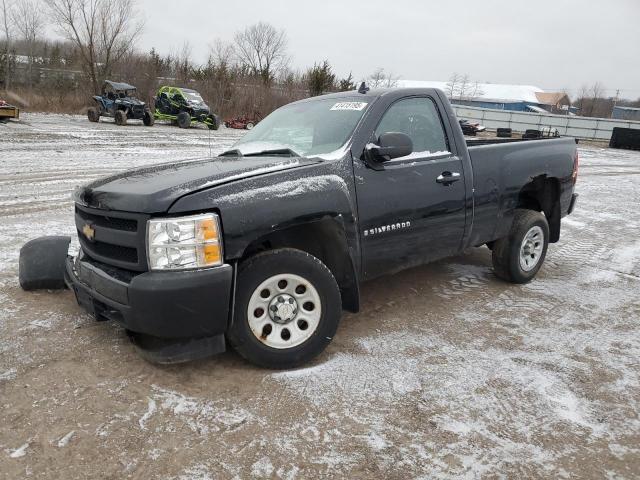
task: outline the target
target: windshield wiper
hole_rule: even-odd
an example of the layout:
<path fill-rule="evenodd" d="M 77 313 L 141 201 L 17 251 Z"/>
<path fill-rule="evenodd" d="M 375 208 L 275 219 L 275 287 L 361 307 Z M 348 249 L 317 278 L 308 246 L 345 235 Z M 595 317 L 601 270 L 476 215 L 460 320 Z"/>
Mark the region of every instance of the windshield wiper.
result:
<path fill-rule="evenodd" d="M 301 157 L 301 155 L 289 148 L 279 148 L 275 149 L 269 149 L 251 153 L 244 154 L 245 157 L 250 156 L 266 156 L 271 155 L 293 157 Z"/>

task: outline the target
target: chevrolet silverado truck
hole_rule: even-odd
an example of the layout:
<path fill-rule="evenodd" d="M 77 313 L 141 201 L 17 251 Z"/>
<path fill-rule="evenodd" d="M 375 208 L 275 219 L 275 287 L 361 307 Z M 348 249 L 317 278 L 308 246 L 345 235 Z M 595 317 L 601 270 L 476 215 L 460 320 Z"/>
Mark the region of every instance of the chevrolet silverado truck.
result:
<path fill-rule="evenodd" d="M 75 222 L 81 249 L 75 257 L 64 254 L 70 238 L 40 239 L 24 246 L 20 261 L 20 279 L 24 288 L 50 287 L 54 269 L 64 270 L 64 280 L 82 306 L 97 319 L 120 322 L 142 354 L 157 362 L 178 362 L 224 351 L 228 344 L 251 363 L 268 368 L 292 368 L 317 357 L 334 337 L 343 310 L 357 312 L 360 306 L 360 287 L 363 281 L 454 255 L 470 247 L 489 246 L 496 276 L 514 284 L 531 281 L 543 264 L 548 245 L 560 239 L 561 219 L 574 210 L 578 160 L 576 142 L 570 138 L 528 140 L 494 139 L 466 140 L 444 93 L 435 89 L 405 89 L 361 90 L 322 96 L 295 102 L 273 112 L 219 157 L 167 163 L 133 170 L 96 181 L 75 192 Z M 63 256 L 43 280 L 32 260 L 53 255 Z"/>

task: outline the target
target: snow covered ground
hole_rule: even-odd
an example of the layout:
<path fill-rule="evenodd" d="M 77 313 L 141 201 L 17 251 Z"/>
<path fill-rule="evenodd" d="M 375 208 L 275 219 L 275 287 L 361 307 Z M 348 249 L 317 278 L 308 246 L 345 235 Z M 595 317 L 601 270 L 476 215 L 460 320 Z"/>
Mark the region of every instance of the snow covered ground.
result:
<path fill-rule="evenodd" d="M 22 122 L 0 125 L 0 478 L 165 478 L 170 479 L 295 478 L 638 478 L 640 470 L 640 153 L 582 147 L 577 212 L 564 221 L 561 242 L 550 247 L 546 263 L 535 282 L 521 287 L 504 283 L 492 276 L 488 249 L 474 249 L 465 255 L 374 281 L 363 287 L 363 312 L 345 317 L 331 347 L 313 364 L 298 371 L 274 372 L 253 368 L 231 353 L 186 365 L 158 367 L 139 359 L 121 329 L 112 324 L 95 322 L 78 308 L 69 292 L 23 293 L 16 284 L 19 247 L 33 236 L 73 232 L 71 192 L 76 185 L 129 167 L 220 152 L 242 135 L 239 131 L 182 130 L 163 125 L 118 127 L 109 123 L 92 124 L 78 116 L 25 114 Z"/>

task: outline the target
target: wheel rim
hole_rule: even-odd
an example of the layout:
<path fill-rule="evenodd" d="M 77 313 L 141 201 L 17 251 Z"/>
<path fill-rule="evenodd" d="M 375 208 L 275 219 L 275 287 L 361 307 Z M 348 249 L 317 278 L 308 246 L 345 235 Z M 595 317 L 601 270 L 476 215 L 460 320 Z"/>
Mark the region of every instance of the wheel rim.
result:
<path fill-rule="evenodd" d="M 535 268 L 538 264 L 542 255 L 544 244 L 544 233 L 541 227 L 535 226 L 528 230 L 523 239 L 520 250 L 519 260 L 520 266 L 523 271 L 530 271 Z"/>
<path fill-rule="evenodd" d="M 317 329 L 322 313 L 322 308 L 319 294 L 315 287 L 308 281 L 302 277 L 292 274 L 278 274 L 267 279 L 256 288 L 250 298 L 247 310 L 247 316 L 250 328 L 255 337 L 262 343 L 272 348 L 279 349 L 287 349 L 300 345 L 310 338 Z"/>
<path fill-rule="evenodd" d="M 246 125 L 246 129 L 249 130 L 253 129 L 254 128 L 254 124 L 253 123 L 249 123 Z"/>

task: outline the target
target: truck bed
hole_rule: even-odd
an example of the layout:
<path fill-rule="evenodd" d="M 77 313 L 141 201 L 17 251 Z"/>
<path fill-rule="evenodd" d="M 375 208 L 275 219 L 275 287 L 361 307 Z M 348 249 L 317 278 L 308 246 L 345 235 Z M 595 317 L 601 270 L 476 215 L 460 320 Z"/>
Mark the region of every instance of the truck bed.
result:
<path fill-rule="evenodd" d="M 521 188 L 539 176 L 558 178 L 560 183 L 572 174 L 575 150 L 575 139 L 567 137 L 561 138 L 521 139 L 484 139 L 467 141 L 468 149 L 473 171 L 474 205 L 474 226 L 471 236 L 471 245 L 479 245 L 506 236 L 511 223 L 507 221 L 513 214 L 518 202 Z M 563 213 L 568 207 L 570 198 L 561 194 L 561 208 Z"/>

